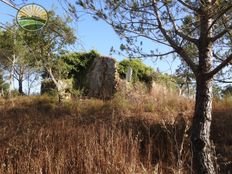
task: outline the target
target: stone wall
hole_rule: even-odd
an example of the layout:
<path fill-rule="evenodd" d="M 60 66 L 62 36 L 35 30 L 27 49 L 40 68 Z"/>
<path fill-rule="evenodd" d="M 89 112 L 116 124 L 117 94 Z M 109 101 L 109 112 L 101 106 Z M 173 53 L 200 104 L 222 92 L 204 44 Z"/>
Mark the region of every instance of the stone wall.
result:
<path fill-rule="evenodd" d="M 116 66 L 116 62 L 114 59 L 107 57 L 98 57 L 100 58 L 95 58 L 90 67 L 87 74 L 86 75 L 86 83 L 87 95 L 90 97 L 94 97 L 104 99 L 108 99 L 112 97 L 116 91 L 119 75 L 118 77 Z"/>

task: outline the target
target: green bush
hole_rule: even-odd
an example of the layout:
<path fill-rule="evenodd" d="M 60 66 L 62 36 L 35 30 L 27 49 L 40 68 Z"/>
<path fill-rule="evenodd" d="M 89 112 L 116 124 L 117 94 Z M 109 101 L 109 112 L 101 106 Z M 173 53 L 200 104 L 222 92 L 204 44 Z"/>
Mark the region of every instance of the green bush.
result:
<path fill-rule="evenodd" d="M 122 61 L 121 61 L 118 66 L 118 72 L 120 76 L 120 78 L 124 79 L 126 78 L 126 74 L 128 70 L 129 66 L 130 67 L 133 69 L 133 73 L 132 78 L 133 82 L 139 81 L 144 82 L 147 84 L 149 84 L 152 80 L 152 74 L 154 73 L 154 69 L 144 64 L 141 60 L 137 59 L 132 60 L 126 59 Z"/>
<path fill-rule="evenodd" d="M 132 78 L 133 82 L 137 82 L 138 81 L 143 82 L 148 85 L 152 85 L 150 84 L 154 81 L 159 84 L 161 84 L 169 88 L 176 89 L 176 80 L 171 76 L 167 74 L 163 74 L 155 71 L 154 70 L 153 68 L 146 65 L 141 61 L 142 60 L 136 59 L 132 60 L 126 59 L 122 61 L 121 61 L 118 66 L 118 72 L 120 76 L 120 78 L 124 79 L 126 78 L 126 74 L 128 70 L 129 66 L 130 67 L 133 69 L 133 73 Z"/>

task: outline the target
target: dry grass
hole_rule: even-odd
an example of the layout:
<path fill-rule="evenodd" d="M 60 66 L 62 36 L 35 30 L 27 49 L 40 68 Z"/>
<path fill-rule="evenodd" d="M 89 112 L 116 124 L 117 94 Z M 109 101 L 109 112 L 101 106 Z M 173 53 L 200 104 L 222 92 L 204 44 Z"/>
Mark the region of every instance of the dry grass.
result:
<path fill-rule="evenodd" d="M 7 174 L 29 174 L 33 173 L 37 174 L 79 174 L 113 174 L 158 173 L 163 174 L 180 173 L 182 174 L 191 172 L 191 155 L 188 131 L 193 110 L 193 101 L 179 96 L 175 92 L 171 92 L 158 85 L 154 91 L 147 92 L 141 84 L 138 84 L 133 87 L 123 90 L 119 93 L 110 101 L 105 101 L 94 99 L 72 101 L 68 101 L 61 104 L 55 100 L 46 96 L 38 97 L 20 97 L 10 100 L 0 100 L 0 173 Z M 227 154 L 231 152 L 230 146 L 231 134 L 227 134 L 225 139 L 221 138 L 217 133 L 221 131 L 231 131 L 231 127 L 227 126 L 232 123 L 230 113 L 226 117 L 216 112 L 215 121 L 213 124 L 213 131 L 215 135 L 212 138 L 215 142 L 217 153 L 221 155 L 221 165 L 227 165 L 223 169 L 227 171 L 228 164 L 224 164 L 231 160 Z M 223 105 L 217 103 L 215 106 L 218 112 Z M 222 148 L 227 153 L 221 153 Z M 222 113 L 226 111 L 224 107 Z"/>
<path fill-rule="evenodd" d="M 211 137 L 215 145 L 216 152 L 217 156 L 217 161 L 220 169 L 220 173 L 223 173 L 228 174 L 232 173 L 232 99 L 231 97 L 218 101 L 214 101 L 214 108 L 212 125 L 211 132 Z"/>

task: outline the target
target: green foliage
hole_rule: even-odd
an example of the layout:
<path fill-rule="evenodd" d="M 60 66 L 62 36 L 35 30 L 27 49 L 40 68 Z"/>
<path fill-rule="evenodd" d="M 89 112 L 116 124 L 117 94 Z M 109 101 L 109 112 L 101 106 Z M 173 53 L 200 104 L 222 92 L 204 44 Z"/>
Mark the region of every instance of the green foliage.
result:
<path fill-rule="evenodd" d="M 100 57 L 100 55 L 95 51 L 93 50 L 87 53 L 70 53 L 62 55 L 62 57 L 61 57 L 65 64 L 65 71 L 68 72 L 68 78 L 73 78 L 74 80 L 74 88 L 82 90 L 85 86 L 86 80 L 86 75 L 94 59 Z"/>
<path fill-rule="evenodd" d="M 8 61 L 7 62 L 7 57 L 11 56 L 13 54 L 14 50 L 14 45 L 11 43 L 14 43 L 14 40 L 12 32 L 9 30 L 5 31 L 0 31 L 0 54 L 1 60 L 0 58 L 0 63 L 6 65 Z"/>
<path fill-rule="evenodd" d="M 73 29 L 69 26 L 70 22 L 70 18 L 63 18 L 57 15 L 52 11 L 50 11 L 48 24 L 41 31 L 37 32 L 29 32 L 17 27 L 7 26 L 5 31 L 0 31 L 0 60 L 1 68 L 3 67 L 5 71 L 12 72 L 12 66 L 15 70 L 13 76 L 22 86 L 22 82 L 25 78 L 26 75 L 37 74 L 44 73 L 46 77 L 50 77 L 55 82 L 59 79 L 66 78 L 66 72 L 64 69 L 64 62 L 60 60 L 60 53 L 69 45 L 74 44 L 76 38 Z"/>
<path fill-rule="evenodd" d="M 74 44 L 76 39 L 74 32 L 74 30 L 69 26 L 70 22 L 70 18 L 63 18 L 57 15 L 52 11 L 50 11 L 49 14 L 49 18 L 47 26 L 40 32 L 33 32 L 27 33 L 26 37 L 24 37 L 25 42 L 30 46 L 31 54 L 31 63 L 35 66 L 41 67 L 41 71 L 46 71 L 51 68 L 53 74 L 56 79 L 56 80 L 62 78 L 66 75 L 65 66 L 64 61 L 60 60 L 60 56 L 61 52 L 64 52 L 65 48 L 70 45 Z"/>
<path fill-rule="evenodd" d="M 143 82 L 148 85 L 151 85 L 152 81 L 154 81 L 159 84 L 163 85 L 169 88 L 175 89 L 176 87 L 176 79 L 171 76 L 167 74 L 163 74 L 155 71 L 154 70 L 153 68 L 146 65 L 140 60 L 138 59 L 130 60 L 126 59 L 122 61 L 121 61 L 118 66 L 118 72 L 120 76 L 120 78 L 125 79 L 128 68 L 129 67 L 131 67 L 133 69 L 133 73 L 132 77 L 133 81 L 134 82 L 138 81 Z"/>
<path fill-rule="evenodd" d="M 141 60 L 137 59 L 132 60 L 126 59 L 125 59 L 119 63 L 118 68 L 118 72 L 120 76 L 120 78 L 124 79 L 126 78 L 126 74 L 129 67 L 131 67 L 133 70 L 133 74 L 132 76 L 133 82 L 139 81 L 144 82 L 147 84 L 149 84 L 152 80 L 152 75 L 154 72 L 153 68 L 150 67 L 144 64 Z"/>

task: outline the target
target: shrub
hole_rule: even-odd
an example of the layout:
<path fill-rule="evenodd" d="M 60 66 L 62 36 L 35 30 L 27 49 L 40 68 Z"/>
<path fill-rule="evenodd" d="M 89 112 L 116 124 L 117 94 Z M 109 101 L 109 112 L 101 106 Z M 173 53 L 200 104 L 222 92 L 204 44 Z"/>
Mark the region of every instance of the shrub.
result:
<path fill-rule="evenodd" d="M 118 72 L 120 76 L 120 78 L 124 79 L 126 78 L 126 74 L 129 67 L 131 67 L 133 69 L 133 73 L 132 78 L 133 82 L 140 81 L 145 82 L 147 84 L 151 82 L 152 80 L 152 73 L 154 73 L 154 70 L 150 67 L 144 64 L 141 60 L 137 59 L 132 60 L 126 59 L 122 61 L 121 61 L 118 66 Z"/>
<path fill-rule="evenodd" d="M 126 78 L 126 74 L 128 70 L 129 66 L 130 67 L 134 70 L 133 71 L 132 79 L 134 83 L 138 81 L 143 82 L 147 85 L 150 86 L 154 80 L 157 83 L 167 87 L 170 89 L 176 89 L 176 81 L 174 78 L 167 74 L 163 74 L 159 72 L 154 71 L 154 69 L 153 68 L 146 65 L 141 61 L 142 60 L 136 59 L 132 60 L 126 59 L 122 61 L 121 61 L 118 66 L 118 72 L 120 76 L 120 78 L 124 79 Z"/>

